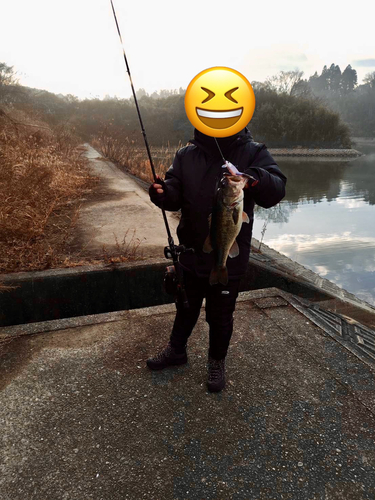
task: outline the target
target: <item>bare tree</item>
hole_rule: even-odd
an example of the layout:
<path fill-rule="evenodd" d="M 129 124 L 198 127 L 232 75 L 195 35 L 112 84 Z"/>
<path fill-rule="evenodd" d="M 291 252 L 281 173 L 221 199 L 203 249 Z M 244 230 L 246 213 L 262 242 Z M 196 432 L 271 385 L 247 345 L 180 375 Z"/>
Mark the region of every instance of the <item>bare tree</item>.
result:
<path fill-rule="evenodd" d="M 138 100 L 145 96 L 148 96 L 148 94 L 144 88 L 139 88 L 136 92 L 136 96 Z"/>
<path fill-rule="evenodd" d="M 372 72 L 368 73 L 367 73 L 363 79 L 363 83 L 365 84 L 369 84 L 371 88 L 375 88 L 375 71 Z"/>
<path fill-rule="evenodd" d="M 0 103 L 5 103 L 13 101 L 19 92 L 20 88 L 19 83 L 14 70 L 13 67 L 7 65 L 6 63 L 0 62 Z"/>
<path fill-rule="evenodd" d="M 0 86 L 7 85 L 13 85 L 18 84 L 18 80 L 16 76 L 15 72 L 13 68 L 4 63 L 0 62 Z"/>
<path fill-rule="evenodd" d="M 281 71 L 276 75 L 273 76 L 266 79 L 265 86 L 270 90 L 272 90 L 280 94 L 294 95 L 299 87 L 301 88 L 302 77 L 304 73 L 301 71 L 296 70 L 294 71 Z"/>
<path fill-rule="evenodd" d="M 254 91 L 255 92 L 260 91 L 262 89 L 267 89 L 268 87 L 265 83 L 257 81 L 253 80 L 255 81 L 251 81 L 251 85 Z"/>

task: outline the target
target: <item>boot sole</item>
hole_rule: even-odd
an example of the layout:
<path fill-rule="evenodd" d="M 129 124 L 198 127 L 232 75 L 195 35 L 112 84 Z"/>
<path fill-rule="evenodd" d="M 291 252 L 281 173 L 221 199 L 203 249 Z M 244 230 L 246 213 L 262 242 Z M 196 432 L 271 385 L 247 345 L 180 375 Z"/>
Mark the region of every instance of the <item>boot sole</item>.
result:
<path fill-rule="evenodd" d="M 171 366 L 179 366 L 187 363 L 187 357 L 185 357 L 180 360 L 176 360 L 173 362 L 167 364 L 157 365 L 159 364 L 154 365 L 151 360 L 147 360 L 146 363 L 148 367 L 149 368 L 154 371 L 161 370 Z"/>

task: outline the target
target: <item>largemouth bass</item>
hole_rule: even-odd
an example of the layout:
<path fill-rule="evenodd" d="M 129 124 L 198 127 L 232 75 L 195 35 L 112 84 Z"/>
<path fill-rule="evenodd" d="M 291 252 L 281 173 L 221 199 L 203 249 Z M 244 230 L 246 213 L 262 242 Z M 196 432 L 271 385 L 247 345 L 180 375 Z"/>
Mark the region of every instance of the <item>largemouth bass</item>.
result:
<path fill-rule="evenodd" d="M 203 247 L 203 251 L 206 253 L 214 252 L 214 265 L 209 278 L 210 285 L 221 283 L 225 285 L 228 283 L 228 273 L 226 265 L 228 256 L 233 258 L 239 255 L 239 249 L 236 238 L 240 231 L 243 222 L 249 223 L 248 215 L 243 210 L 243 201 L 244 197 L 243 188 L 249 180 L 249 176 L 224 174 L 224 176 L 217 191 L 212 213 L 209 218 L 209 233 Z"/>

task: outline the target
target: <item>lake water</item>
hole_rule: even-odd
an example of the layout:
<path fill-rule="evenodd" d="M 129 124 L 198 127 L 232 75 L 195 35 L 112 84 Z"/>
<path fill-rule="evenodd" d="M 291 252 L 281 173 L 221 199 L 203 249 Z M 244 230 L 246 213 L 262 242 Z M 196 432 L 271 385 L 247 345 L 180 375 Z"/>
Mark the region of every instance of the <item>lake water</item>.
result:
<path fill-rule="evenodd" d="M 285 199 L 277 206 L 267 210 L 256 207 L 253 236 L 260 240 L 264 229 L 264 243 L 371 304 L 375 306 L 375 142 L 365 144 L 359 143 L 354 147 L 367 155 L 348 161 L 335 160 L 276 158 L 279 166 L 288 179 Z"/>

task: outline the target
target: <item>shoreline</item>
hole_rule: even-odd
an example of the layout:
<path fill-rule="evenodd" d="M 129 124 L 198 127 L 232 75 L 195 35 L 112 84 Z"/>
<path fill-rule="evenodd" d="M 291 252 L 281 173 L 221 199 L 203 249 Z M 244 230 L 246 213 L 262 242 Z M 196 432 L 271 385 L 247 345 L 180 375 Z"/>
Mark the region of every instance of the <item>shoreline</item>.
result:
<path fill-rule="evenodd" d="M 334 295 L 337 299 L 345 301 L 352 306 L 361 308 L 375 314 L 375 304 L 370 303 L 351 292 L 339 286 L 332 281 L 325 278 L 308 268 L 274 249 L 263 242 L 262 243 L 253 236 L 251 242 L 250 260 L 254 259 L 268 265 L 275 270 L 284 272 L 291 279 L 296 278 L 301 279 L 320 290 Z"/>
<path fill-rule="evenodd" d="M 365 154 L 353 148 L 352 149 L 328 148 L 304 148 L 300 147 L 290 148 L 279 148 L 267 147 L 272 156 L 283 157 L 300 157 L 345 158 L 356 158 L 364 155 Z M 166 156 L 174 156 L 175 151 L 184 146 L 178 146 L 174 148 L 171 147 L 165 152 L 160 151 L 161 148 L 151 148 L 151 153 L 154 159 L 165 159 Z M 133 154 L 141 154 L 146 152 L 142 149 L 138 148 L 133 148 Z"/>
<path fill-rule="evenodd" d="M 352 149 L 323 149 L 297 148 L 293 149 L 283 148 L 268 148 L 271 155 L 277 157 L 314 157 L 337 158 L 354 158 L 359 157 L 365 155 L 358 150 Z"/>

